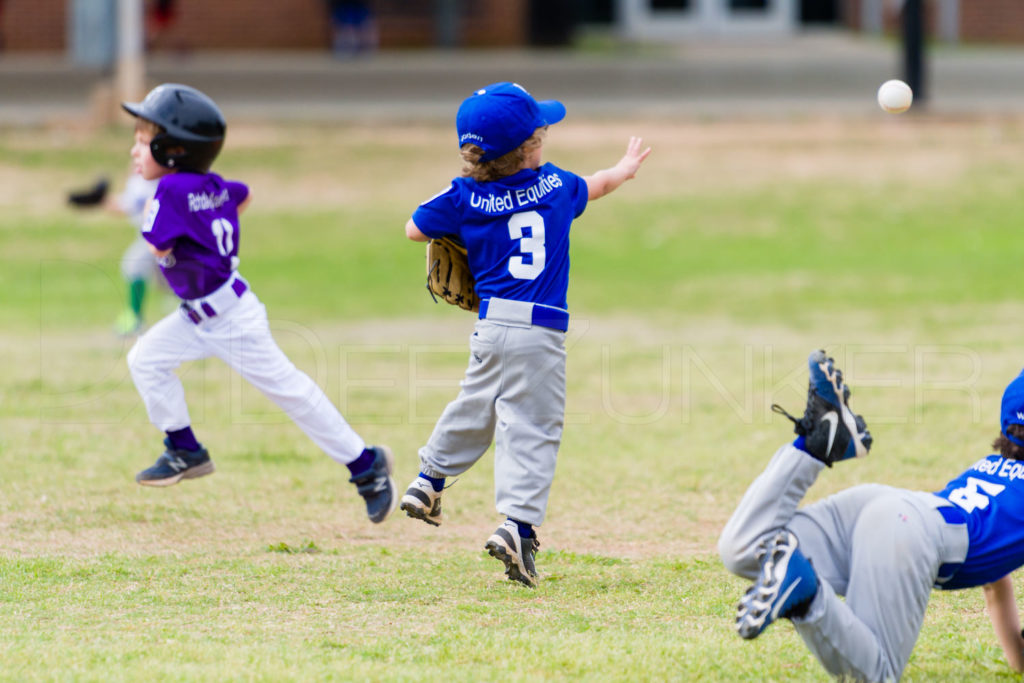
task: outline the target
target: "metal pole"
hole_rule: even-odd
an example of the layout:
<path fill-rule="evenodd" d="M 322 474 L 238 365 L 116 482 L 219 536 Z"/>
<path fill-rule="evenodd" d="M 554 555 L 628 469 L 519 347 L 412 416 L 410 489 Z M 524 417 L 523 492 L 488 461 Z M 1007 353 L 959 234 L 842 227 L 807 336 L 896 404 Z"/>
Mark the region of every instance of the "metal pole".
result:
<path fill-rule="evenodd" d="M 451 48 L 457 47 L 459 39 L 459 0 L 435 0 L 436 38 L 438 47 Z"/>
<path fill-rule="evenodd" d="M 904 52 L 905 82 L 913 89 L 915 103 L 919 102 L 923 103 L 927 98 L 924 57 L 924 16 L 922 0 L 904 0 L 902 23 Z"/>
<path fill-rule="evenodd" d="M 142 0 L 117 0 L 118 34 L 118 45 L 116 71 L 116 102 L 128 101 L 133 102 L 140 101 L 145 93 L 145 66 L 143 45 L 144 39 L 143 4 Z"/>

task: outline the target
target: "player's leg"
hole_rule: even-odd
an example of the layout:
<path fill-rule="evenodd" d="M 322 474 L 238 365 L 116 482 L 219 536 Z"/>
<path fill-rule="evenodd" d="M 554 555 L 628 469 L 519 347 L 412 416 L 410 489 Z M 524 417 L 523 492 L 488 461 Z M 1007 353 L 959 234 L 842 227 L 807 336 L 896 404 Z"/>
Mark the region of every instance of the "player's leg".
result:
<path fill-rule="evenodd" d="M 509 578 L 532 586 L 537 575 L 534 559 L 538 544 L 534 527 L 544 521 L 564 424 L 566 352 L 564 346 L 564 332 L 536 326 L 528 329 L 511 328 L 506 349 L 501 392 L 496 402 L 497 423 L 495 457 L 495 499 L 497 510 L 509 518 L 488 540 L 486 549 L 505 564 Z"/>
<path fill-rule="evenodd" d="M 478 461 L 494 440 L 496 416 L 494 404 L 502 379 L 503 351 L 510 328 L 484 320 L 477 322 L 470 338 L 470 359 L 458 396 L 446 406 L 426 444 L 420 449 L 421 473 L 409 484 L 400 506 L 410 516 L 436 526 L 441 524 L 441 493 L 446 477 L 459 475 Z"/>
<path fill-rule="evenodd" d="M 182 384 L 175 371 L 182 363 L 207 357 L 210 353 L 198 335 L 196 326 L 175 311 L 157 323 L 138 339 L 128 354 L 127 361 L 132 378 L 142 398 L 151 422 L 168 435 L 164 442 L 166 449 L 153 466 L 139 473 L 135 479 L 140 484 L 154 486 L 172 485 L 183 479 L 200 477 L 213 472 L 214 467 L 207 451 L 195 440 Z"/>
<path fill-rule="evenodd" d="M 121 272 L 128 289 L 127 306 L 120 313 L 115 325 L 117 333 L 123 336 L 129 336 L 136 333 L 141 327 L 143 323 L 143 308 L 148 280 L 152 276 L 154 257 L 149 251 L 147 242 L 139 237 L 126 249 L 121 262 Z"/>
<path fill-rule="evenodd" d="M 251 291 L 246 291 L 235 306 L 222 315 L 205 322 L 201 334 L 214 355 L 218 356 L 279 407 L 331 458 L 348 466 L 352 475 L 351 481 L 366 501 L 368 517 L 375 523 L 382 522 L 397 504 L 397 493 L 392 478 L 393 456 L 386 446 L 369 446 L 352 428 L 319 386 L 305 373 L 295 367 L 277 345 L 270 332 L 265 307 Z"/>
<path fill-rule="evenodd" d="M 812 485 L 821 470 L 837 461 L 867 453 L 872 441 L 862 419 L 852 413 L 848 406 L 849 390 L 843 383 L 841 373 L 823 351 L 815 350 L 808 357 L 809 378 L 808 391 L 804 414 L 800 419 L 789 417 L 795 423 L 796 441 L 779 449 L 764 471 L 748 489 L 722 533 L 719 542 L 719 553 L 727 568 L 739 575 L 752 578 L 761 574 L 762 543 L 790 521 L 808 488 Z"/>
<path fill-rule="evenodd" d="M 919 500 L 922 494 L 884 487 L 885 491 L 875 496 L 858 511 L 840 512 L 847 518 L 856 515 L 847 538 L 836 539 L 836 543 L 849 543 L 849 579 L 843 602 L 827 582 L 823 582 L 818 594 L 803 617 L 792 619 L 797 631 L 825 668 L 833 675 L 858 680 L 899 680 L 919 633 L 936 574 L 946 552 L 939 526 L 946 524 L 937 511 Z"/>
<path fill-rule="evenodd" d="M 750 485 L 721 533 L 718 543 L 719 554 L 727 569 L 736 575 L 751 579 L 756 578 L 760 571 L 761 548 L 763 541 L 790 523 L 806 492 L 815 481 L 825 465 L 790 443 L 779 448 L 766 467 Z"/>

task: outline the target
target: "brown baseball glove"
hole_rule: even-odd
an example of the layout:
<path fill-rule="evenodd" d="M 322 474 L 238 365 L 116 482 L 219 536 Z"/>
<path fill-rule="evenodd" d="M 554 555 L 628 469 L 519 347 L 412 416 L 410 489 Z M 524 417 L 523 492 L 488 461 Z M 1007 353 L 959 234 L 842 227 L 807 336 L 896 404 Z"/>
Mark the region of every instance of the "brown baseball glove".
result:
<path fill-rule="evenodd" d="M 437 239 L 432 239 L 427 243 L 426 252 L 427 288 L 436 304 L 439 297 L 448 303 L 469 311 L 478 311 L 480 303 L 475 287 L 475 282 L 469 267 L 466 248 L 448 237 Z"/>

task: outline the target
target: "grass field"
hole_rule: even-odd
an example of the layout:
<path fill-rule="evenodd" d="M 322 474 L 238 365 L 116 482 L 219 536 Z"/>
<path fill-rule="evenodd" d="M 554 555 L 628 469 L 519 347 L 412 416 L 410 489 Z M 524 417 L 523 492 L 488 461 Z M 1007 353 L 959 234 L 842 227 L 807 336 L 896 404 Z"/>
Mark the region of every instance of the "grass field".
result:
<path fill-rule="evenodd" d="M 1024 121 L 877 117 L 863 120 L 628 122 L 569 120 L 552 129 L 545 158 L 583 174 L 615 162 L 631 133 L 642 135 L 656 150 L 636 180 L 587 209 L 573 233 L 567 424 L 538 563 L 542 584 L 534 591 L 506 581 L 482 545 L 497 523 L 489 455 L 445 493 L 446 522 L 438 530 L 398 515 L 378 527 L 368 523 L 345 469 L 333 463 L 267 401 L 215 360 L 189 365 L 183 375 L 197 434 L 217 461 L 217 475 L 163 490 L 142 489 L 132 478 L 162 450 L 124 366 L 129 346 L 110 332 L 124 295 L 117 265 L 132 229 L 117 215 L 73 212 L 62 204 L 65 190 L 126 172 L 129 131 L 0 131 L 0 368 L 0 680 L 41 680 L 828 680 L 785 621 L 748 644 L 731 630 L 734 605 L 746 584 L 723 570 L 714 548 L 718 533 L 746 486 L 791 430 L 768 406 L 803 409 L 807 351 L 825 345 L 843 368 L 876 440 L 870 458 L 825 471 L 810 499 L 868 480 L 933 491 L 986 452 L 995 433 L 1001 388 L 1020 370 L 1024 308 L 1016 269 L 1024 256 Z M 400 488 L 418 472 L 417 452 L 463 374 L 471 316 L 431 302 L 423 287 L 423 250 L 401 234 L 408 213 L 458 171 L 453 132 L 444 127 L 233 127 L 217 170 L 251 183 L 255 200 L 241 227 L 241 269 L 267 306 L 276 338 L 292 359 L 318 381 L 365 438 L 396 450 Z M 980 590 L 935 595 L 904 681 L 1010 679 L 985 613 Z M 147 305 L 151 321 L 173 309 L 170 298 L 158 294 Z"/>

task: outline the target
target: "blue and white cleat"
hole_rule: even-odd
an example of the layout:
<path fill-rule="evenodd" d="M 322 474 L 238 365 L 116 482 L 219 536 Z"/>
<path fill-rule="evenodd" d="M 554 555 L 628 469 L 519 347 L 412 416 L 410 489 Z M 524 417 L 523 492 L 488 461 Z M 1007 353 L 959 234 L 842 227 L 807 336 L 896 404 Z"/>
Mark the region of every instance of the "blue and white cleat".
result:
<path fill-rule="evenodd" d="M 822 350 L 815 350 L 809 355 L 808 362 L 810 376 L 805 414 L 798 420 L 776 405 L 772 406 L 773 410 L 787 416 L 795 425 L 794 432 L 804 438 L 804 451 L 831 467 L 834 462 L 867 455 L 871 447 L 873 440 L 862 417 L 853 413 L 848 406 L 850 390 L 843 382 L 842 372 L 834 366 L 834 361 Z"/>
<path fill-rule="evenodd" d="M 764 546 L 759 550 L 761 567 L 757 581 L 748 589 L 738 605 L 736 627 L 739 635 L 745 639 L 755 639 L 775 620 L 804 614 L 818 591 L 818 578 L 810 562 L 800 551 L 795 535 L 784 529 L 766 541 Z"/>

